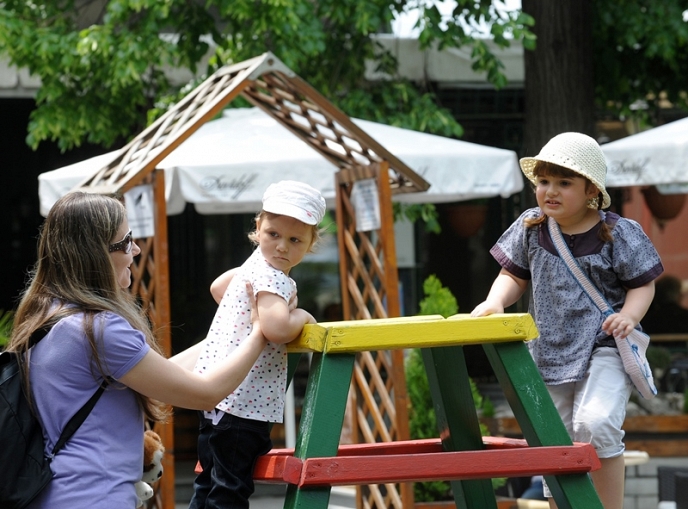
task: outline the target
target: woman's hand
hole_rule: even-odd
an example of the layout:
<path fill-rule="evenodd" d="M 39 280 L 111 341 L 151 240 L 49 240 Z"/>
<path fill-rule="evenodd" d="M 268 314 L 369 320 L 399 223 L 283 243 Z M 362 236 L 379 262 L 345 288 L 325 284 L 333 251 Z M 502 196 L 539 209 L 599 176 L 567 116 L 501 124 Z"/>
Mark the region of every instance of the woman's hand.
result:
<path fill-rule="evenodd" d="M 253 327 L 260 327 L 259 316 L 257 301 L 251 282 L 246 279 L 245 284 L 246 292 L 249 300 L 250 310 L 250 320 Z"/>
<path fill-rule="evenodd" d="M 170 362 L 152 350 L 147 353 L 141 361 L 120 378 L 121 382 L 136 391 L 154 399 L 179 407 L 201 410 L 210 410 L 241 384 L 267 344 L 260 326 L 257 302 L 251 284 L 246 281 L 246 289 L 251 310 L 250 315 L 252 330 L 246 339 L 224 360 L 218 363 L 201 375 L 193 371 L 201 349 L 202 341 L 172 358 Z"/>
<path fill-rule="evenodd" d="M 288 304 L 288 308 L 290 312 L 294 310 L 298 307 L 298 298 L 297 294 L 294 294 L 292 298 L 290 300 Z"/>

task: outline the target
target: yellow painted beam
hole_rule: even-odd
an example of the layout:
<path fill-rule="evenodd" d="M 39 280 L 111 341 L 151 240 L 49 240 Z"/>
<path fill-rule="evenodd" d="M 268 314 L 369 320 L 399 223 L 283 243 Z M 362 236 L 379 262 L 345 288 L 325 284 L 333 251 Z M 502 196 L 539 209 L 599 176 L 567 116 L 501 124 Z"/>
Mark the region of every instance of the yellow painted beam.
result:
<path fill-rule="evenodd" d="M 323 322 L 316 325 L 306 325 L 300 337 L 287 345 L 290 352 L 321 351 L 332 353 L 350 353 L 365 351 L 450 346 L 513 341 L 526 341 L 534 339 L 539 335 L 531 315 L 509 313 L 476 318 L 471 317 L 467 314 L 459 314 L 445 319 L 438 315 L 332 322 Z"/>
<path fill-rule="evenodd" d="M 287 344 L 287 349 L 288 353 L 319 352 L 325 351 L 325 345 L 327 336 L 329 333 L 328 323 L 323 322 L 318 324 L 309 324 L 304 327 L 299 337 Z"/>

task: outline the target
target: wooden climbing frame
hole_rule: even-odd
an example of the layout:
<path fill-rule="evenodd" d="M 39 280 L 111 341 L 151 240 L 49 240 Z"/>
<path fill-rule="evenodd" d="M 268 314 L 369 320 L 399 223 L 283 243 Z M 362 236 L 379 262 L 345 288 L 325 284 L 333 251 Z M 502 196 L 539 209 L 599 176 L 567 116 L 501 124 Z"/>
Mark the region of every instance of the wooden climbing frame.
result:
<path fill-rule="evenodd" d="M 572 443 L 524 342 L 535 338 L 538 332 L 529 314 L 502 314 L 478 318 L 458 315 L 445 319 L 439 316 L 425 316 L 324 323 L 306 326 L 298 339 L 289 344 L 290 362 L 303 352 L 313 352 L 313 356 L 296 447 L 273 451 L 258 461 L 254 476 L 257 482 L 275 482 L 288 484 L 284 508 L 327 509 L 331 486 L 378 484 L 435 480 L 451 480 L 456 507 L 470 509 L 497 509 L 496 500 L 490 479 L 497 477 L 515 477 L 544 474 L 559 509 L 603 509 L 588 474 L 601 466 L 591 444 Z M 349 385 L 358 351 L 398 350 L 406 348 L 421 348 L 435 408 L 440 438 L 371 444 L 339 445 Z M 524 435 L 524 440 L 482 437 L 463 354 L 463 345 L 482 345 Z"/>

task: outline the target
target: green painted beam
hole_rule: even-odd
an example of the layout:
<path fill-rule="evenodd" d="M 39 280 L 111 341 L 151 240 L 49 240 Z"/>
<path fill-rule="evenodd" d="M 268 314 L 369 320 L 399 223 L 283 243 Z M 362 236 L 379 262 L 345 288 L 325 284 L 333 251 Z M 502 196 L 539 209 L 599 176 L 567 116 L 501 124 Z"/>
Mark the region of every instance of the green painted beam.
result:
<path fill-rule="evenodd" d="M 301 459 L 331 456 L 336 456 L 338 450 L 348 394 L 355 361 L 355 354 L 341 354 L 333 355 L 314 353 L 312 359 L 294 456 Z M 330 495 L 330 487 L 308 488 L 299 488 L 294 485 L 288 485 L 284 509 L 327 509 Z"/>
<path fill-rule="evenodd" d="M 288 387 L 293 380 L 295 373 L 301 359 L 302 353 L 288 353 L 287 357 L 288 357 L 287 385 Z"/>
<path fill-rule="evenodd" d="M 472 394 L 462 347 L 443 347 L 441 348 L 422 349 L 422 353 L 434 406 L 439 434 L 442 440 L 444 448 L 449 451 L 484 450 L 478 417 Z M 457 509 L 479 508 L 484 509 L 497 509 L 496 499 L 490 478 L 480 480 L 451 481 L 452 488 Z"/>
<path fill-rule="evenodd" d="M 518 342 L 482 345 L 500 384 L 513 411 L 525 438 L 530 446 L 571 445 L 572 441 L 554 405 L 527 347 L 523 342 Z M 546 480 L 559 509 L 604 509 L 588 474 L 571 474 L 559 476 L 546 476 Z"/>

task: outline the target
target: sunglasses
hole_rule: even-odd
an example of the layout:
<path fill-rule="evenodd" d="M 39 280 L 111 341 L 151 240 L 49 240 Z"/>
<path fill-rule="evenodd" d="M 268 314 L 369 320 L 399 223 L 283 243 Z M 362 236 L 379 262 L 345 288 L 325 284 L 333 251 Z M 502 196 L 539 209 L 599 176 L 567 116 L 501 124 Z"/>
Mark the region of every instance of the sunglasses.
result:
<path fill-rule="evenodd" d="M 109 245 L 109 252 L 123 251 L 126 254 L 130 253 L 132 249 L 133 245 L 133 239 L 131 229 L 122 240 L 115 243 Z"/>

